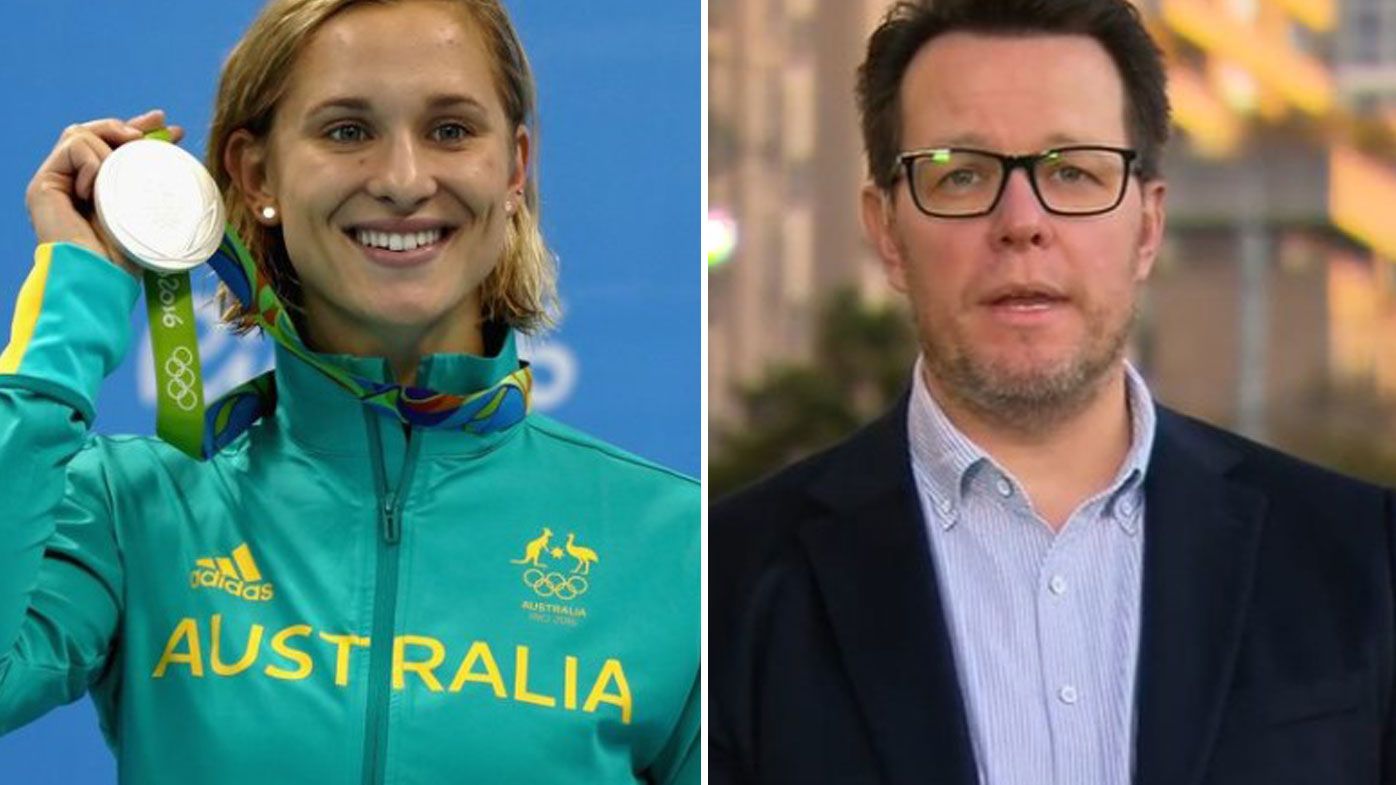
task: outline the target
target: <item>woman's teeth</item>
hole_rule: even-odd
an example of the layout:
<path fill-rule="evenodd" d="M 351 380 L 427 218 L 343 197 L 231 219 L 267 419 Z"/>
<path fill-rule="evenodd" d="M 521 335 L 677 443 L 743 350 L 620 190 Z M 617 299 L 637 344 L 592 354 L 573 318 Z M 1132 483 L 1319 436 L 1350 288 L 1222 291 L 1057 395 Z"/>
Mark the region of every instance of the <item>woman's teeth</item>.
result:
<path fill-rule="evenodd" d="M 358 229 L 356 233 L 356 238 L 359 244 L 369 247 L 382 248 L 394 251 L 410 251 L 422 246 L 431 245 L 439 241 L 442 236 L 442 229 L 436 229 L 411 233 L 397 233 Z"/>

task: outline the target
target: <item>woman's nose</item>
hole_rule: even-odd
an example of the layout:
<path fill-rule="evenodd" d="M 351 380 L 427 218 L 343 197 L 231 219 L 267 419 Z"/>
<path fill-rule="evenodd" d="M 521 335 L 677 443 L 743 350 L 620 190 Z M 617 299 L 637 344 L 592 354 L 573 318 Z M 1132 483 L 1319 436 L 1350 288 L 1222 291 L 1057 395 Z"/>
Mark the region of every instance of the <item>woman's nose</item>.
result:
<path fill-rule="evenodd" d="M 417 140 L 406 134 L 388 137 L 374 164 L 377 168 L 368 184 L 368 192 L 378 200 L 390 203 L 398 209 L 406 211 L 416 207 L 433 195 L 436 189 L 436 182 L 430 170 L 427 159 Z"/>

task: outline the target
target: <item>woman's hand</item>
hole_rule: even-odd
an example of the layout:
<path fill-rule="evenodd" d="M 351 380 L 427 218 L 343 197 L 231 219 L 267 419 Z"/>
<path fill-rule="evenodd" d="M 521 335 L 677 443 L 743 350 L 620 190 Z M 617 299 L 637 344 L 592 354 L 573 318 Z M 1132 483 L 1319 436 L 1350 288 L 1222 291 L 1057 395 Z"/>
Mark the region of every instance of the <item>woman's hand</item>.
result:
<path fill-rule="evenodd" d="M 26 206 L 39 243 L 72 242 L 97 253 L 138 278 L 141 271 L 105 240 L 97 224 L 93 200 L 94 185 L 99 167 L 115 148 L 127 142 L 142 138 L 147 133 L 165 126 L 164 111 L 152 110 L 124 122 L 111 118 L 69 126 L 30 182 L 26 191 Z M 177 143 L 184 133 L 177 125 L 168 129 Z"/>

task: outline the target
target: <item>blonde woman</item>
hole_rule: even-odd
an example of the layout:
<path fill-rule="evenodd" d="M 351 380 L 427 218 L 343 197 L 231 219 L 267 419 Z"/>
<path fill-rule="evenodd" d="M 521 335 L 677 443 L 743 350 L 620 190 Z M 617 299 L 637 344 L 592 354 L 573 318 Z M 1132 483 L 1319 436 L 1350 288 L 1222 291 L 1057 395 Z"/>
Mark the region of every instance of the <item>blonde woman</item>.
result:
<path fill-rule="evenodd" d="M 12 728 L 91 691 L 124 782 L 613 783 L 698 781 L 698 489 L 696 483 L 527 411 L 530 377 L 515 355 L 515 336 L 549 324 L 555 272 L 539 231 L 531 71 L 507 15 L 495 0 L 275 0 L 256 19 L 223 70 L 207 161 L 256 270 L 248 291 L 227 291 L 229 322 L 276 336 L 276 375 L 256 389 L 258 417 L 221 434 L 202 461 L 155 439 L 89 436 L 99 384 L 130 349 L 129 314 L 139 295 L 136 269 L 104 241 L 90 216 L 95 174 L 111 151 L 168 124 L 162 112 L 69 127 L 30 184 L 26 199 L 39 244 L 0 369 L 0 575 L 0 731 Z M 350 392 L 346 378 L 404 398 L 458 408 L 405 411 Z"/>

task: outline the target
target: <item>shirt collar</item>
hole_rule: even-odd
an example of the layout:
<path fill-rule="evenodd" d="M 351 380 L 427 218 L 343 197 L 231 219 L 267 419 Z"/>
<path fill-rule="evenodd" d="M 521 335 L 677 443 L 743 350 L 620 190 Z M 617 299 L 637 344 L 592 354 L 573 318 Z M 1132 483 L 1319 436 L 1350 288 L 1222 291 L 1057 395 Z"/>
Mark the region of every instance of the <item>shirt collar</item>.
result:
<path fill-rule="evenodd" d="M 368 448 L 363 404 L 318 370 L 296 357 L 278 343 L 275 348 L 276 420 L 297 441 L 317 451 L 335 453 L 360 453 Z M 519 367 L 513 329 L 487 330 L 487 344 L 496 349 L 491 355 L 441 354 L 425 356 L 419 364 L 417 383 L 444 393 L 467 395 L 494 385 Z M 422 454 L 468 454 L 489 450 L 517 429 L 513 427 L 484 435 L 443 429 L 417 428 L 413 437 L 422 439 Z M 392 374 L 385 358 L 344 355 L 320 355 L 356 375 L 376 381 L 387 381 Z"/>
<path fill-rule="evenodd" d="M 966 489 L 976 473 L 989 465 L 1008 476 L 1012 475 L 997 465 L 987 453 L 954 426 L 929 391 L 924 380 L 924 358 L 917 357 L 908 412 L 909 449 L 913 469 L 918 481 L 934 506 L 942 525 L 949 529 L 958 518 Z M 1130 534 L 1138 531 L 1143 494 L 1142 487 L 1152 451 L 1157 419 L 1154 402 L 1145 381 L 1127 360 L 1124 364 L 1127 398 L 1131 421 L 1131 440 L 1129 449 L 1105 496 L 1105 510 Z"/>

